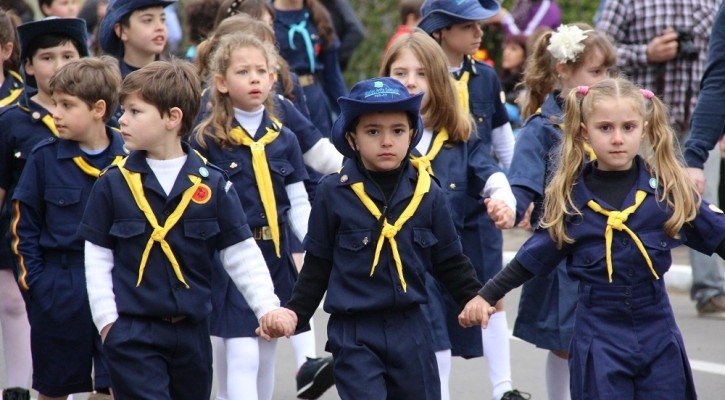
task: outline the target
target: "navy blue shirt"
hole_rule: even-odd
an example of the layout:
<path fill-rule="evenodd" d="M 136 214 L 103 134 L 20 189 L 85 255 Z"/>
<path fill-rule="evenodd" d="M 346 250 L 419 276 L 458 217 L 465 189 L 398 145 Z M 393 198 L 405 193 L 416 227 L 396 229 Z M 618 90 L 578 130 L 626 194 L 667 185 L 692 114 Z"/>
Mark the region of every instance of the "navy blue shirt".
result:
<path fill-rule="evenodd" d="M 18 101 L 24 86 L 22 78 L 16 71 L 4 70 L 5 79 L 0 88 L 0 107 L 5 107 L 13 104 Z"/>
<path fill-rule="evenodd" d="M 20 265 L 20 284 L 28 289 L 43 270 L 43 255 L 47 253 L 62 253 L 75 256 L 82 255 L 85 241 L 77 236 L 77 229 L 96 178 L 83 172 L 72 159 L 79 156 L 99 170 L 111 164 L 117 156 L 125 156 L 122 139 L 119 133 L 107 128 L 110 145 L 106 150 L 97 156 L 89 156 L 80 149 L 78 142 L 59 139 L 53 137 L 45 139 L 34 148 L 23 171 L 12 198 L 18 201 L 13 227 L 13 235 L 17 240 L 17 250 L 22 257 Z"/>
<path fill-rule="evenodd" d="M 191 145 L 212 163 L 224 170 L 235 187 L 246 189 L 238 192 L 242 205 L 247 214 L 247 219 L 250 226 L 255 227 L 261 227 L 269 225 L 259 191 L 252 163 L 252 156 L 250 147 L 241 145 L 226 149 L 222 149 L 207 136 L 205 140 L 206 148 L 202 147 L 195 139 Z M 295 136 L 291 131 L 283 127 L 278 137 L 272 142 L 265 146 L 265 153 L 271 174 L 279 224 L 282 225 L 287 222 L 287 214 L 290 209 L 290 203 L 285 188 L 288 185 L 306 180 L 307 176 L 299 145 Z M 265 111 L 261 124 L 256 133 L 257 140 L 266 133 L 266 127 L 271 127 L 273 123 Z M 232 127 L 240 126 L 235 119 Z"/>
<path fill-rule="evenodd" d="M 558 92 L 554 92 L 545 99 L 540 112 L 530 116 L 519 131 L 516 141 L 512 161 L 508 173 L 508 179 L 517 200 L 516 222 L 521 220 L 530 203 L 534 201 L 535 207 L 531 217 L 531 223 L 534 224 L 538 221 L 541 210 L 546 185 L 555 167 L 551 162 L 553 149 L 560 143 L 562 132 L 558 124 L 563 122 L 561 105 L 557 100 Z"/>
<path fill-rule="evenodd" d="M 354 160 L 347 160 L 340 172 L 329 175 L 320 182 L 312 207 L 305 246 L 308 253 L 332 263 L 323 310 L 331 314 L 350 314 L 360 312 L 407 309 L 426 302 L 425 273 L 431 271 L 433 266 L 451 258 L 462 254 L 462 247 L 451 218 L 445 196 L 439 187 L 432 182 L 428 193 L 424 195 L 416 212 L 402 227 L 395 237 L 402 262 L 407 291 L 403 290 L 389 244 L 385 238 L 375 273 L 370 276 L 375 250 L 381 227 L 379 222 L 365 207 L 350 187 L 352 183 L 363 182 L 367 193 L 380 209 L 384 200 L 373 184 L 359 169 Z M 410 202 L 418 177 L 418 171 L 407 163 L 397 190 L 389 202 L 385 215 L 390 223 L 394 223 Z"/>
<path fill-rule="evenodd" d="M 582 211 L 583 216 L 568 216 L 566 223 L 567 234 L 576 241 L 557 249 L 547 230 L 537 230 L 522 246 L 515 258 L 524 268 L 536 275 L 543 276 L 551 272 L 561 261 L 566 260 L 569 276 L 584 283 L 599 285 L 609 285 L 606 263 L 605 240 L 604 235 L 608 217 L 594 211 L 585 204 L 594 198 L 604 209 L 614 210 L 619 209 L 592 195 L 581 176 L 573 188 L 572 195 L 575 206 Z M 725 215 L 709 207 L 708 203 L 703 201 L 696 218 L 683 226 L 678 238 L 669 237 L 663 229 L 664 224 L 670 215 L 667 205 L 657 200 L 658 193 L 651 186 L 652 176 L 644 165 L 644 161 L 639 157 L 635 159 L 638 170 L 638 180 L 625 199 L 622 208 L 634 204 L 635 191 L 640 190 L 647 192 L 646 198 L 625 223 L 641 240 L 657 274 L 662 277 L 672 264 L 671 251 L 681 243 L 706 254 L 712 254 L 725 239 Z M 627 232 L 614 230 L 611 250 L 613 267 L 612 284 L 630 286 L 651 281 L 655 279 L 640 251 Z M 588 174 L 592 167 L 591 161 L 585 167 L 583 175 Z"/>
<path fill-rule="evenodd" d="M 307 75 L 312 74 L 321 80 L 323 88 L 331 106 L 335 112 L 340 112 L 336 101 L 340 97 L 346 95 L 347 91 L 340 67 L 337 52 L 340 45 L 337 41 L 330 46 L 323 47 L 322 39 L 319 35 L 310 14 L 310 10 L 306 6 L 299 10 L 288 11 L 280 10 L 275 10 L 274 30 L 281 56 L 287 61 L 292 71 L 299 75 Z"/>
<path fill-rule="evenodd" d="M 469 94 L 469 110 L 474 119 L 479 137 L 490 152 L 492 145 L 492 130 L 509 122 L 508 115 L 502 97 L 503 90 L 496 72 L 491 66 L 467 56 L 464 59 L 463 66 L 460 72 L 453 77 L 458 80 L 465 71 L 469 72 L 468 90 Z"/>
<path fill-rule="evenodd" d="M 99 178 L 91 193 L 78 233 L 80 237 L 99 246 L 112 249 L 114 257 L 112 276 L 116 305 L 120 315 L 153 316 L 186 315 L 197 321 L 206 318 L 211 310 L 211 287 L 210 282 L 216 252 L 252 237 L 236 192 L 222 172 L 207 164 L 187 146 L 183 145 L 188 157 L 179 174 L 168 197 L 146 162 L 146 153 L 142 151 L 131 152 L 124 168 L 141 174 L 144 193 L 159 223 L 163 225 L 168 217 L 176 208 L 185 190 L 193 185 L 187 175 L 201 176 L 210 193 L 208 200 L 190 201 L 181 218 L 165 237 L 176 257 L 189 288 L 185 287 L 175 276 L 171 264 L 158 243 L 152 245 L 142 282 L 136 287 L 142 255 L 153 229 L 133 199 L 130 189 L 118 168 L 112 167 Z"/>

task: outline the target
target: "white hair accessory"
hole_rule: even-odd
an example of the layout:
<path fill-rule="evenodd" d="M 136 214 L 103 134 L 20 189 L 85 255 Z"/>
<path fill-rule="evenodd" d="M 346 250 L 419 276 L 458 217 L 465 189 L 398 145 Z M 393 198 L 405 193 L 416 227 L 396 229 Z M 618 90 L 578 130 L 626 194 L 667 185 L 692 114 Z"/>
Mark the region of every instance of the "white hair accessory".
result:
<path fill-rule="evenodd" d="M 589 30 L 585 31 L 575 25 L 560 25 L 554 33 L 550 37 L 547 49 L 558 62 L 565 63 L 572 61 L 576 61 L 578 57 L 584 49 L 584 44 L 582 43 L 587 37 L 586 33 L 590 32 Z"/>

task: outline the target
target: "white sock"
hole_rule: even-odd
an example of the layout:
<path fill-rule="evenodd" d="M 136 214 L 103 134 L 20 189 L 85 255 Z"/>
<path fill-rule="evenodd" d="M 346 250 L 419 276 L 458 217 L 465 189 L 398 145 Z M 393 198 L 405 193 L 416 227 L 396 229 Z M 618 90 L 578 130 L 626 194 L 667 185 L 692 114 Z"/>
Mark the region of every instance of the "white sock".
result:
<path fill-rule="evenodd" d="M 237 338 L 219 338 L 213 337 L 215 350 L 215 366 L 218 381 L 217 400 L 237 399 L 252 400 L 257 400 L 259 391 L 257 385 L 258 373 L 260 362 L 260 351 L 256 338 L 249 337 Z"/>
<path fill-rule="evenodd" d="M 4 352 L 6 379 L 6 387 L 13 387 L 30 388 L 32 365 L 30 346 L 30 328 L 24 301 L 11 269 L 1 269 L 0 274 L 0 326 L 2 330 L 2 347 Z"/>
<path fill-rule="evenodd" d="M 310 325 L 311 329 L 309 331 L 300 333 L 292 336 L 290 339 L 294 350 L 297 369 L 299 369 L 303 363 L 307 360 L 307 357 L 311 358 L 315 358 L 317 357 L 314 327 L 310 319 Z"/>
<path fill-rule="evenodd" d="M 450 400 L 450 396 L 449 383 L 451 368 L 451 358 L 452 360 L 451 350 L 437 351 L 435 354 L 437 362 L 440 380 L 441 392 L 441 400 Z"/>
<path fill-rule="evenodd" d="M 259 338 L 257 338 L 259 351 L 259 369 L 257 377 L 257 391 L 259 400 L 272 400 L 274 391 L 275 375 L 275 359 L 277 339 L 269 341 Z M 232 399 L 236 400 L 236 397 Z"/>
<path fill-rule="evenodd" d="M 507 320 L 505 311 L 498 311 L 490 317 L 487 329 L 482 329 L 482 341 L 484 353 L 488 366 L 489 376 L 493 390 L 493 395 L 494 399 L 499 399 L 508 391 L 512 390 L 509 333 Z"/>
<path fill-rule="evenodd" d="M 548 400 L 570 400 L 570 394 L 569 379 L 570 373 L 569 371 L 568 360 L 559 357 L 552 352 L 548 352 L 545 367 L 545 377 L 547 388 Z"/>

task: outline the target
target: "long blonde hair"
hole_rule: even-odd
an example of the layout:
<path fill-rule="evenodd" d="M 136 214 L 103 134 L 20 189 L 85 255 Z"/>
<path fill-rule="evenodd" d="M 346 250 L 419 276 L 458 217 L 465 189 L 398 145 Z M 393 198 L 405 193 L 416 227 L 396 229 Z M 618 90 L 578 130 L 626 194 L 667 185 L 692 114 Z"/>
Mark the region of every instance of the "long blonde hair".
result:
<path fill-rule="evenodd" d="M 223 76 L 229 67 L 232 53 L 237 50 L 247 48 L 255 48 L 260 50 L 265 57 L 270 72 L 277 61 L 278 55 L 273 47 L 254 36 L 246 33 L 233 33 L 221 37 L 212 55 L 209 66 L 210 80 L 209 84 L 211 109 L 210 115 L 197 126 L 195 133 L 195 138 L 202 147 L 206 146 L 204 137 L 209 135 L 221 148 L 228 148 L 238 144 L 233 142 L 227 134 L 231 129 L 234 118 L 234 111 L 229 93 L 223 93 L 217 90 L 213 77 L 219 75 Z M 264 102 L 265 109 L 269 115 L 273 115 L 275 93 L 271 90 Z"/>
<path fill-rule="evenodd" d="M 566 99 L 564 132 L 561 145 L 556 156 L 558 164 L 550 183 L 545 191 L 544 210 L 541 227 L 549 230 L 549 234 L 560 248 L 564 243 L 574 242 L 566 233 L 566 221 L 569 216 L 583 214 L 575 205 L 572 198 L 572 190 L 584 167 L 586 154 L 582 125 L 600 102 L 630 101 L 632 105 L 640 109 L 646 123 L 640 151 L 645 161 L 646 168 L 659 183 L 657 200 L 666 204 L 667 210 L 671 215 L 664 225 L 665 233 L 674 238 L 685 223 L 695 219 L 701 199 L 692 181 L 686 172 L 675 134 L 670 125 L 666 106 L 656 97 L 647 100 L 639 88 L 631 82 L 623 78 L 610 78 L 599 82 L 589 88 L 585 95 L 573 89 Z"/>
<path fill-rule="evenodd" d="M 427 33 L 417 28 L 414 32 L 402 35 L 396 39 L 384 56 L 378 76 L 390 76 L 392 64 L 399 58 L 402 51 L 406 49 L 410 50 L 423 67 L 428 87 L 428 102 L 422 106 L 421 113 L 425 127 L 434 131 L 438 131 L 445 128 L 448 133 L 450 142 L 468 142 L 474 127 L 470 116 L 460 104 L 457 93 L 447 66 L 447 59 L 441 47 Z"/>
<path fill-rule="evenodd" d="M 556 86 L 560 84 L 556 70 L 557 61 L 548 49 L 553 31 L 548 31 L 539 36 L 528 56 L 523 78 L 523 84 L 526 89 L 522 102 L 521 116 L 522 120 L 534 114 L 544 102 L 547 96 Z M 587 37 L 583 41 L 584 49 L 575 60 L 564 63 L 573 72 L 579 68 L 594 54 L 600 53 L 604 58 L 604 67 L 609 68 L 616 64 L 616 51 L 611 42 L 603 33 L 595 30 L 589 25 L 582 23 L 572 24 L 586 32 Z"/>

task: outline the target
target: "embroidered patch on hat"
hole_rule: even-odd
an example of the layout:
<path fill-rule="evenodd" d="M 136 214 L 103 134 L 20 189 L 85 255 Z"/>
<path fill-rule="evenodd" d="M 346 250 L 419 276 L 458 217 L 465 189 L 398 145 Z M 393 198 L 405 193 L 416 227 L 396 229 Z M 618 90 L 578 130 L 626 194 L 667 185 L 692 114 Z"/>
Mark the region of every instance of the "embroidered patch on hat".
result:
<path fill-rule="evenodd" d="M 206 204 L 211 198 L 211 191 L 210 187 L 205 184 L 200 184 L 196 191 L 192 196 L 191 200 L 198 204 Z"/>
<path fill-rule="evenodd" d="M 364 92 L 364 98 L 375 97 L 385 97 L 390 95 L 397 96 L 401 96 L 401 93 L 399 89 L 389 87 L 381 81 L 377 81 L 373 83 L 374 89 L 369 90 Z M 408 94 L 406 91 L 406 98 Z"/>

